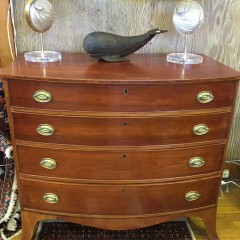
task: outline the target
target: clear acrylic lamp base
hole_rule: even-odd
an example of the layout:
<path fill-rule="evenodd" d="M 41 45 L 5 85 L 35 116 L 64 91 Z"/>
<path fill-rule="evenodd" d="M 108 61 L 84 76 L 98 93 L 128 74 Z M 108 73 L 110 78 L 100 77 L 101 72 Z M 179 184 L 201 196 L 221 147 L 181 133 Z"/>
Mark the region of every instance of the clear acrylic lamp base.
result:
<path fill-rule="evenodd" d="M 167 55 L 167 61 L 172 63 L 183 64 L 199 64 L 203 62 L 203 56 L 200 55 L 187 53 L 188 54 L 180 53 L 172 53 Z"/>
<path fill-rule="evenodd" d="M 45 52 L 39 51 L 31 51 L 33 52 L 28 52 L 24 54 L 24 57 L 26 61 L 35 62 L 51 62 L 60 61 L 61 59 L 61 53 L 53 51 L 43 51 Z"/>

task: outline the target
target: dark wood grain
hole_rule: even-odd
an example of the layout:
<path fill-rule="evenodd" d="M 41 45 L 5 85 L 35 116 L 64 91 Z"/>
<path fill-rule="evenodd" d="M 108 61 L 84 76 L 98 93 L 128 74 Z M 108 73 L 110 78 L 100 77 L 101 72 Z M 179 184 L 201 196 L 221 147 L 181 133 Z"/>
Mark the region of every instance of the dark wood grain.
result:
<path fill-rule="evenodd" d="M 56 182 L 38 181 L 27 179 L 22 179 L 21 183 L 23 187 L 23 193 L 25 197 L 23 201 L 23 208 L 53 212 L 74 214 L 81 215 L 91 215 L 112 216 L 116 215 L 124 217 L 135 215 L 157 214 L 160 213 L 194 209 L 210 205 L 215 204 L 217 200 L 217 196 L 219 180 L 218 177 L 180 182 L 159 184 L 127 185 L 120 185 L 80 184 L 62 183 Z M 55 204 L 50 204 L 41 199 L 45 193 L 54 193 L 60 198 L 59 202 Z M 201 194 L 197 200 L 189 202 L 185 198 L 185 194 L 191 191 L 197 191 Z"/>

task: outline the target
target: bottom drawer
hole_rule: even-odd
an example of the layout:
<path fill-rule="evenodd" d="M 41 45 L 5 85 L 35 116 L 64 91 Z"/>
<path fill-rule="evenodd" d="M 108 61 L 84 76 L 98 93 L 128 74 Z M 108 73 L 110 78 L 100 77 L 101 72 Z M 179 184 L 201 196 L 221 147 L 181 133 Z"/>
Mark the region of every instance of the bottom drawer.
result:
<path fill-rule="evenodd" d="M 57 182 L 52 182 L 24 179 L 21 180 L 21 184 L 23 197 L 23 208 L 62 213 L 93 215 L 139 215 L 169 212 L 198 208 L 214 204 L 216 204 L 220 178 L 218 176 L 209 178 L 171 183 L 151 184 L 112 185 L 63 183 Z M 188 199 L 185 198 L 188 193 Z M 200 196 L 194 200 L 198 195 L 196 193 Z"/>

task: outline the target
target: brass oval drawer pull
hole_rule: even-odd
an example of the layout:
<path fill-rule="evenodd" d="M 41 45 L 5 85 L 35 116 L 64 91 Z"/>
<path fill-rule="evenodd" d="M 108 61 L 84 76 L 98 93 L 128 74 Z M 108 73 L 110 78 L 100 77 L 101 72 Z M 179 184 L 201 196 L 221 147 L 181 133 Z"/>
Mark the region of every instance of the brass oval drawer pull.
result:
<path fill-rule="evenodd" d="M 36 129 L 39 134 L 45 136 L 50 136 L 54 134 L 55 130 L 51 125 L 47 124 L 41 124 L 36 128 L 38 129 Z"/>
<path fill-rule="evenodd" d="M 43 200 L 48 203 L 55 204 L 59 202 L 59 197 L 55 194 L 51 193 L 47 193 L 43 196 Z"/>
<path fill-rule="evenodd" d="M 34 100 L 36 100 L 38 102 L 43 103 L 47 103 L 51 101 L 52 99 L 52 95 L 48 92 L 44 90 L 37 90 L 33 95 Z"/>
<path fill-rule="evenodd" d="M 200 196 L 200 194 L 196 191 L 191 191 L 185 194 L 185 199 L 188 201 L 193 201 L 197 200 Z"/>
<path fill-rule="evenodd" d="M 209 131 L 209 129 L 207 125 L 205 124 L 199 124 L 193 127 L 193 133 L 196 135 L 204 135 L 208 133 Z"/>
<path fill-rule="evenodd" d="M 45 168 L 46 169 L 51 169 L 49 170 L 54 169 L 57 167 L 57 164 L 55 160 L 50 158 L 43 158 L 40 162 L 41 167 Z"/>
<path fill-rule="evenodd" d="M 214 95 L 209 91 L 203 91 L 199 93 L 196 97 L 196 98 L 199 103 L 207 103 L 211 102 L 214 98 Z"/>
<path fill-rule="evenodd" d="M 203 158 L 199 157 L 194 157 L 190 159 L 188 163 L 190 167 L 195 168 L 196 168 L 203 166 L 205 164 L 205 160 L 204 162 Z"/>

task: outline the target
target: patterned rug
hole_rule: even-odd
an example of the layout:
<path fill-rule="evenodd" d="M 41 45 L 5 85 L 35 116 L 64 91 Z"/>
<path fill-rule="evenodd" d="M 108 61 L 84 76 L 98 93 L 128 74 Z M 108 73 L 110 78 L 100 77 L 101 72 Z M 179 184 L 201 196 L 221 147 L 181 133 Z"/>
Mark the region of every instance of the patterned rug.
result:
<path fill-rule="evenodd" d="M 7 115 L 5 98 L 3 88 L 2 82 L 0 80 L 0 240 L 10 240 L 14 236 L 20 233 L 21 228 L 20 219 L 20 209 L 18 201 L 17 185 L 13 158 L 12 153 L 12 146 L 10 141 L 10 137 L 8 125 L 8 120 Z"/>
<path fill-rule="evenodd" d="M 13 159 L 9 159 L 4 157 L 2 152 L 0 150 L 0 224 L 5 221 L 10 217 L 11 213 L 13 210 L 13 205 L 15 204 L 16 196 L 16 183 L 14 177 L 14 168 Z"/>
<path fill-rule="evenodd" d="M 21 234 L 21 214 L 20 210 L 19 201 L 16 202 L 16 203 L 9 219 L 1 224 L 0 235 L 0 240 L 11 240 L 15 238 L 17 236 Z"/>
<path fill-rule="evenodd" d="M 84 226 L 72 223 L 47 221 L 41 222 L 35 240 L 136 240 L 196 240 L 189 225 L 187 221 L 183 220 L 184 221 L 174 221 L 163 223 L 145 228 L 135 230 L 121 231 L 117 231 L 103 230 L 91 227 Z"/>

